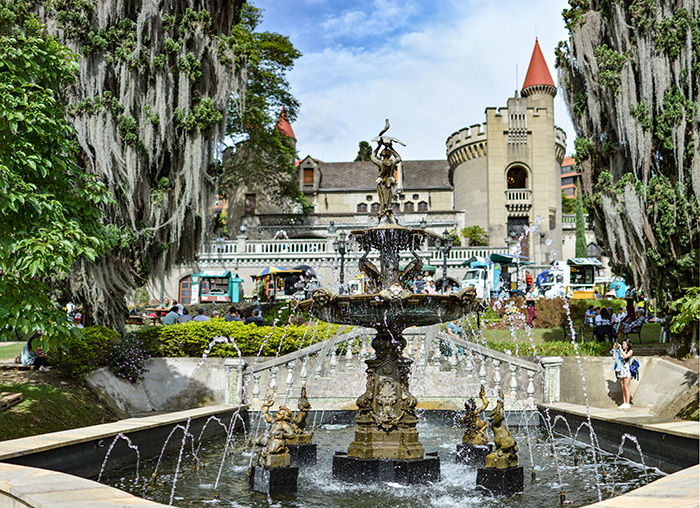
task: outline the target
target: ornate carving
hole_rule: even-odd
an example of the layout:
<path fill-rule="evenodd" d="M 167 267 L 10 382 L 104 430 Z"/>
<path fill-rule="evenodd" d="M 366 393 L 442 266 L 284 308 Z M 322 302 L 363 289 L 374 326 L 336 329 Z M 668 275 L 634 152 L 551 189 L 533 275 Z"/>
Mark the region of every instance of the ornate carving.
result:
<path fill-rule="evenodd" d="M 485 432 L 489 425 L 487 421 L 481 420 L 480 415 L 488 407 L 489 401 L 486 397 L 484 386 L 482 385 L 479 395 L 483 404 L 478 409 L 473 398 L 465 402 L 466 415 L 461 419 L 461 423 L 465 425 L 465 431 L 463 437 L 463 444 L 468 445 L 482 445 L 487 444 L 488 440 Z"/>
<path fill-rule="evenodd" d="M 306 397 L 306 391 L 303 387 L 298 406 L 300 411 L 293 417 L 290 409 L 285 406 L 280 406 L 274 418 L 269 412 L 274 402 L 274 392 L 270 390 L 266 399 L 261 408 L 262 413 L 265 419 L 271 426 L 266 440 L 258 458 L 258 464 L 267 468 L 280 467 L 288 467 L 291 463 L 291 458 L 287 444 L 308 444 L 311 439 L 311 434 L 304 431 L 306 417 L 311 406 Z"/>
<path fill-rule="evenodd" d="M 499 394 L 499 399 L 495 408 L 489 414 L 489 419 L 491 423 L 491 428 L 494 434 L 495 451 L 486 456 L 486 468 L 492 468 L 503 469 L 517 467 L 517 454 L 518 448 L 517 443 L 503 423 L 505 417 L 502 398 L 502 394 Z"/>

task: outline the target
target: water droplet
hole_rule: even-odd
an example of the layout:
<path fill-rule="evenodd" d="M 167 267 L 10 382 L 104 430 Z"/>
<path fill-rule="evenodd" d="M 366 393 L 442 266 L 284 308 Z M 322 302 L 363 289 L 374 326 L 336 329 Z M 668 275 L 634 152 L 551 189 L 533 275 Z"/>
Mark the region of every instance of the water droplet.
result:
<path fill-rule="evenodd" d="M 550 238 L 548 238 L 545 242 L 546 245 L 548 246 L 552 244 L 553 242 L 554 241 Z"/>

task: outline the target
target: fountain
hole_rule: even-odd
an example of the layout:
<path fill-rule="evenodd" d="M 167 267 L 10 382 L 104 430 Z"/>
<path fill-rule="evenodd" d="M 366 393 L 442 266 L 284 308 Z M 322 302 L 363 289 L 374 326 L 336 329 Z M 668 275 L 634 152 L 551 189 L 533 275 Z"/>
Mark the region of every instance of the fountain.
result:
<path fill-rule="evenodd" d="M 415 409 L 418 401 L 409 391 L 409 376 L 412 360 L 402 354 L 407 342 L 401 333 L 409 326 L 427 326 L 456 319 L 477 305 L 475 288 L 466 288 L 455 294 L 416 294 L 405 288 L 408 281 L 422 269 L 423 263 L 415 250 L 432 235 L 425 230 L 402 227 L 394 218 L 392 204 L 396 197 L 396 170 L 401 158 L 392 145 L 401 141 L 384 135 L 390 126 L 387 119 L 385 127 L 374 140 L 378 144 L 370 159 L 379 167 L 377 192 L 380 200 L 379 225 L 368 229 L 351 231 L 351 237 L 364 252 L 359 261 L 359 268 L 369 279 L 370 293 L 358 295 L 334 294 L 326 289 L 316 289 L 309 300 L 300 303 L 300 308 L 327 322 L 374 327 L 377 332 L 372 342 L 375 357 L 366 361 L 366 391 L 356 401 L 358 408 L 355 436 L 346 453 L 337 452 L 333 460 L 333 477 L 352 482 L 389 481 L 408 484 L 437 481 L 440 477 L 440 462 L 437 454 L 426 454 L 419 439 Z M 400 253 L 409 249 L 414 259 L 403 270 L 399 269 Z M 367 258 L 372 248 L 379 251 L 379 268 Z"/>

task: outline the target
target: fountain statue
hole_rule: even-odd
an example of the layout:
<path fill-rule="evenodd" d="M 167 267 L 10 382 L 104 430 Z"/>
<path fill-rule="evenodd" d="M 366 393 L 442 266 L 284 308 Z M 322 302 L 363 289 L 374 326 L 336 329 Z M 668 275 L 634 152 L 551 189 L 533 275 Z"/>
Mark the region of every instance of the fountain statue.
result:
<path fill-rule="evenodd" d="M 461 445 L 457 445 L 457 460 L 469 464 L 485 465 L 486 455 L 491 452 L 492 448 L 488 441 L 486 434 L 486 429 L 490 425 L 479 417 L 487 408 L 489 404 L 484 387 L 482 384 L 479 395 L 483 404 L 478 408 L 473 398 L 469 399 L 465 404 L 466 415 L 461 419 L 461 424 L 465 424 L 465 429 Z"/>
<path fill-rule="evenodd" d="M 438 454 L 426 454 L 420 442 L 416 425 L 418 421 L 415 410 L 418 401 L 409 391 L 409 376 L 412 360 L 402 355 L 406 342 L 401 332 L 409 326 L 425 326 L 458 319 L 464 312 L 473 310 L 477 304 L 475 289 L 470 287 L 452 294 L 416 294 L 407 289 L 408 280 L 422 268 L 422 261 L 416 251 L 425 240 L 436 236 L 424 230 L 402 227 L 394 217 L 392 204 L 395 199 L 396 170 L 401 158 L 392 145 L 402 142 L 384 135 L 389 127 L 389 121 L 375 140 L 378 144 L 372 159 L 379 167 L 378 190 L 381 206 L 378 225 L 369 229 L 352 231 L 351 236 L 364 252 L 359 261 L 359 268 L 369 279 L 370 293 L 357 295 L 335 294 L 324 288 L 316 289 L 309 300 L 300 303 L 301 308 L 328 322 L 373 327 L 377 332 L 372 342 L 375 357 L 366 361 L 366 390 L 357 400 L 356 435 L 347 452 L 336 452 L 333 463 L 333 477 L 349 481 L 392 481 L 411 483 L 439 480 L 440 475 Z M 401 251 L 409 251 L 413 261 L 403 270 L 399 269 Z M 379 267 L 368 259 L 372 249 L 379 251 Z M 386 467 L 387 460 L 393 467 Z"/>
<path fill-rule="evenodd" d="M 485 468 L 479 468 L 477 475 L 477 486 L 483 488 L 489 493 L 503 495 L 511 495 L 523 491 L 523 468 L 518 466 L 517 452 L 518 448 L 516 441 L 503 423 L 505 416 L 502 394 L 499 394 L 497 405 L 488 416 L 494 436 L 495 451 L 486 456 Z"/>
<path fill-rule="evenodd" d="M 305 431 L 306 419 L 311 408 L 306 392 L 306 387 L 303 385 L 298 403 L 298 410 L 291 420 L 291 426 L 295 433 L 293 437 L 287 439 L 287 444 L 291 458 L 291 466 L 307 466 L 316 464 L 317 458 L 317 445 L 312 443 L 312 433 Z"/>

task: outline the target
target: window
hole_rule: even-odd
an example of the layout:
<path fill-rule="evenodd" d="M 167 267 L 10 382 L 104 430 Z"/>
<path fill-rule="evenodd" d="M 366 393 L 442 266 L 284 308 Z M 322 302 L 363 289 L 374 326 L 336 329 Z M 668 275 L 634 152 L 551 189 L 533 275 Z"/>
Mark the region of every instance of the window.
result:
<path fill-rule="evenodd" d="M 566 196 L 570 196 L 574 197 L 576 189 L 573 187 L 569 187 L 571 188 L 567 188 L 563 189 L 563 191 Z"/>
<path fill-rule="evenodd" d="M 404 205 L 404 212 L 413 212 L 414 210 L 414 203 L 410 201 L 406 201 Z"/>
<path fill-rule="evenodd" d="M 525 169 L 521 167 L 517 166 L 508 170 L 507 177 L 507 189 L 523 189 L 527 188 L 527 173 Z"/>
<path fill-rule="evenodd" d="M 413 194 L 412 197 L 413 200 L 417 200 L 419 199 L 419 195 L 417 194 Z"/>
<path fill-rule="evenodd" d="M 595 258 L 600 260 L 601 256 L 601 253 L 599 247 L 594 243 L 590 243 L 587 247 L 587 257 L 591 258 Z"/>
<path fill-rule="evenodd" d="M 417 210 L 420 212 L 424 212 L 428 211 L 428 203 L 425 201 L 420 201 L 418 204 Z"/>
<path fill-rule="evenodd" d="M 361 203 L 357 205 L 357 212 L 360 213 L 366 213 L 368 209 L 367 204 L 365 203 Z"/>
<path fill-rule="evenodd" d="M 573 175 L 568 177 L 563 177 L 561 183 L 563 185 L 575 184 Z"/>
<path fill-rule="evenodd" d="M 366 201 L 370 202 L 371 200 L 372 202 L 373 196 L 371 195 L 367 195 L 366 197 Z"/>
<path fill-rule="evenodd" d="M 303 173 L 303 183 L 306 185 L 313 185 L 314 181 L 314 172 L 313 168 L 304 168 Z"/>
<path fill-rule="evenodd" d="M 393 203 L 392 206 L 392 210 L 396 212 L 400 211 L 400 204 L 398 203 Z"/>
<path fill-rule="evenodd" d="M 244 215 L 255 215 L 255 211 L 256 195 L 254 194 L 245 194 L 245 202 Z"/>
<path fill-rule="evenodd" d="M 375 213 L 379 213 L 380 209 L 380 204 L 378 203 L 373 203 L 371 206 L 371 212 Z"/>

